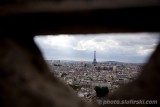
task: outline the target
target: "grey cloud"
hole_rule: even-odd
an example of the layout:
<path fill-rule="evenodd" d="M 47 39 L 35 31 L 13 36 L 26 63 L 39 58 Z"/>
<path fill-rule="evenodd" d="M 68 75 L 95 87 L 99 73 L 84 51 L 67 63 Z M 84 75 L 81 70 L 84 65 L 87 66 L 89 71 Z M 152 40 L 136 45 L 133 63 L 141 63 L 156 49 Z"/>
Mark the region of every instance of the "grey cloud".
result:
<path fill-rule="evenodd" d="M 159 38 L 159 34 L 155 33 L 143 33 L 141 34 L 98 34 L 95 36 L 92 35 L 92 34 L 85 36 L 87 35 L 75 35 L 77 36 L 68 35 L 73 38 L 72 39 L 70 42 L 71 47 L 66 48 L 55 46 L 48 45 L 44 43 L 45 37 L 41 36 L 42 37 L 37 37 L 35 40 L 37 44 L 42 51 L 45 58 L 52 59 L 73 59 L 73 60 L 77 59 L 88 60 L 92 61 L 93 59 L 93 51 L 87 50 L 76 50 L 72 48 L 75 47 L 79 41 L 92 40 L 96 42 L 105 42 L 105 40 L 111 40 L 115 41 L 119 44 L 117 47 L 111 48 L 105 51 L 98 51 L 97 49 L 97 60 L 100 61 L 113 61 L 132 62 L 141 63 L 147 61 L 150 55 L 149 53 L 145 55 L 141 55 L 137 52 L 140 46 L 142 46 L 144 50 L 147 49 L 155 49 L 157 42 L 158 44 Z"/>

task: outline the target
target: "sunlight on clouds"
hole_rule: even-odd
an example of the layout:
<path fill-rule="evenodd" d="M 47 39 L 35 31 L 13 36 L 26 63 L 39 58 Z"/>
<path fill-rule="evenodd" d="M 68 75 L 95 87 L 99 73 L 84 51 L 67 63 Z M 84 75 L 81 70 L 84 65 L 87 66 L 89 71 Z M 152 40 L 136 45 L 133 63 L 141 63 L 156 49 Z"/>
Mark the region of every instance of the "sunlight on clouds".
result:
<path fill-rule="evenodd" d="M 74 49 L 77 50 L 92 50 L 90 51 L 97 50 L 101 50 L 101 51 L 105 50 L 105 46 L 104 48 L 105 43 L 104 42 L 100 42 L 98 43 L 92 40 L 89 40 L 85 41 L 80 41 L 76 44 L 78 45 L 72 48 Z"/>
<path fill-rule="evenodd" d="M 69 47 L 70 46 L 70 42 L 72 38 L 72 37 L 67 36 L 69 35 L 62 35 L 54 36 L 48 35 L 44 41 L 45 44 L 53 46 L 64 47 Z"/>
<path fill-rule="evenodd" d="M 149 55 L 155 50 L 153 49 L 146 49 L 142 46 L 140 46 L 137 51 L 137 53 L 143 56 L 145 55 Z"/>
<path fill-rule="evenodd" d="M 75 47 L 73 47 L 73 49 L 78 50 L 86 50 L 95 51 L 93 50 L 102 51 L 106 51 L 110 48 L 114 48 L 114 47 L 118 46 L 118 42 L 111 40 L 106 40 L 102 41 L 98 42 L 100 41 L 90 40 L 81 40 L 83 41 L 79 41 Z"/>
<path fill-rule="evenodd" d="M 112 60 L 128 62 L 144 62 L 152 53 L 155 49 L 158 43 L 159 39 L 159 34 L 157 33 L 128 33 L 122 34 L 124 33 L 119 33 L 115 34 L 111 33 L 112 34 L 91 34 L 85 35 L 81 34 L 77 35 L 58 35 L 36 36 L 34 39 L 37 44 L 41 50 L 45 58 L 50 59 L 62 59 L 66 60 L 67 59 L 74 60 L 78 60 L 83 59 L 92 61 L 93 59 L 93 51 L 96 50 L 97 52 L 97 59 L 98 61 L 107 60 Z"/>

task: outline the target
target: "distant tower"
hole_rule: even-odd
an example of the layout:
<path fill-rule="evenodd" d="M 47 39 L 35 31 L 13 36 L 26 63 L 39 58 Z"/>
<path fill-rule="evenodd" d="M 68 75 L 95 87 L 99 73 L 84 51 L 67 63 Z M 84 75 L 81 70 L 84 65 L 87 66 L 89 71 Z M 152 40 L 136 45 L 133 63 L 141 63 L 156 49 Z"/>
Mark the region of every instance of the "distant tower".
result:
<path fill-rule="evenodd" d="M 95 67 L 97 63 L 96 58 L 96 51 L 94 51 L 94 58 L 92 63 Z"/>
<path fill-rule="evenodd" d="M 85 64 L 84 63 L 82 59 L 80 63 L 81 67 Z"/>

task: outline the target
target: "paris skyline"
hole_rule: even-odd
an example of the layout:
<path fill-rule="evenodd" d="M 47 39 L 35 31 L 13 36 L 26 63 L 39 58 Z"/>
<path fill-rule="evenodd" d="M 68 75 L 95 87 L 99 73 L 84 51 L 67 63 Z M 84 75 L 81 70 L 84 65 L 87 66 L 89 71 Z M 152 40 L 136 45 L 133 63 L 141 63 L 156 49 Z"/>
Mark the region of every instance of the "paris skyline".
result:
<path fill-rule="evenodd" d="M 53 60 L 71 60 L 82 61 L 80 60 L 87 61 L 93 61 L 93 52 L 96 51 L 97 61 L 115 61 L 133 63 L 143 63 L 147 61 L 150 55 L 151 55 L 158 43 L 159 38 L 159 34 L 155 33 L 119 33 L 115 34 L 109 33 L 111 34 L 101 34 L 75 35 L 49 35 L 45 36 L 41 35 L 42 36 L 36 36 L 34 39 L 36 43 L 42 52 L 43 55 L 46 60 L 52 59 Z"/>

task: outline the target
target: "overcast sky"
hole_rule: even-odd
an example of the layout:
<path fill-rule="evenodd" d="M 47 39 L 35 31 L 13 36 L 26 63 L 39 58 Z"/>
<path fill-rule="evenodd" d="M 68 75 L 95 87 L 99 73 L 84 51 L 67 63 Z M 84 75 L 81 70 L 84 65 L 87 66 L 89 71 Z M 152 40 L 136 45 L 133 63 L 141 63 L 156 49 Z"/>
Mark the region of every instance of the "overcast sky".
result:
<path fill-rule="evenodd" d="M 45 59 L 62 60 L 71 60 L 88 61 L 92 61 L 93 59 L 93 51 L 96 50 L 97 54 L 97 61 L 115 61 L 126 62 L 139 63 L 143 63 L 147 61 L 149 57 L 155 49 L 158 43 L 159 38 L 159 34 L 153 33 L 138 33 L 126 34 L 121 33 L 123 34 L 98 34 L 78 35 L 58 35 L 36 36 L 34 39 L 37 44 L 42 52 Z"/>

